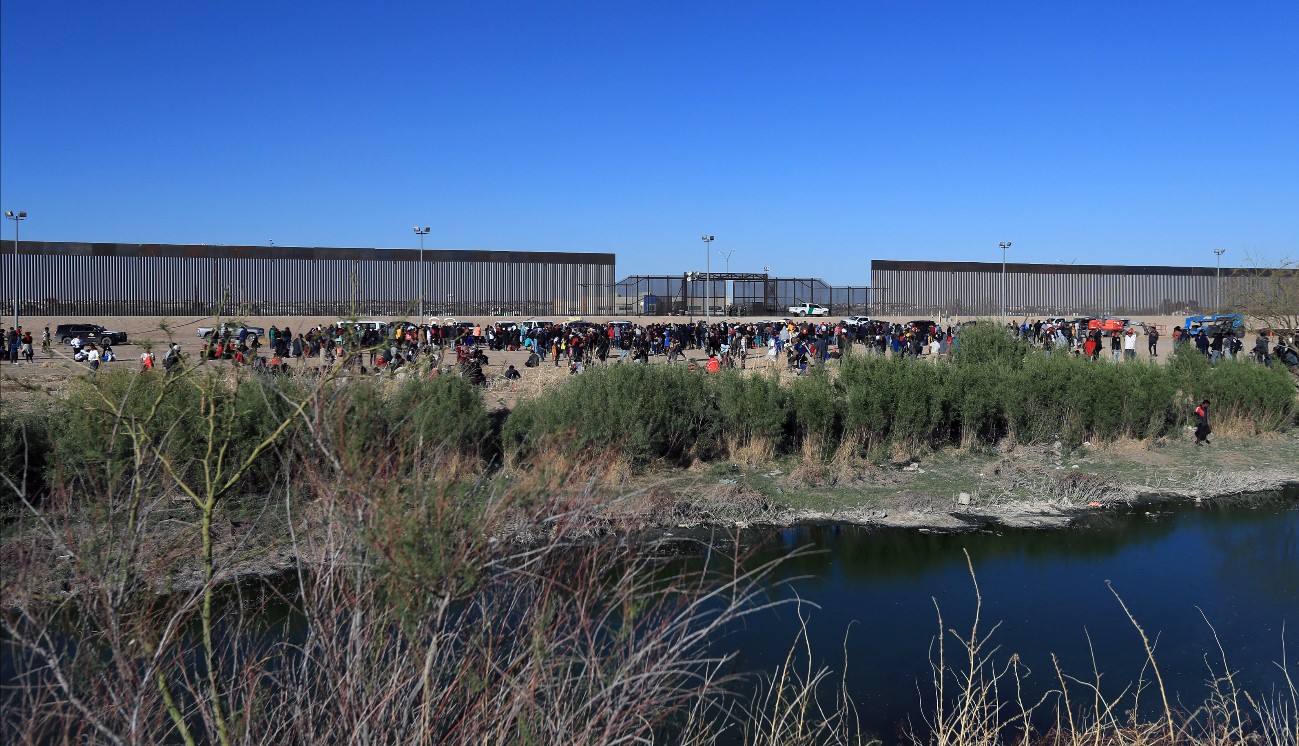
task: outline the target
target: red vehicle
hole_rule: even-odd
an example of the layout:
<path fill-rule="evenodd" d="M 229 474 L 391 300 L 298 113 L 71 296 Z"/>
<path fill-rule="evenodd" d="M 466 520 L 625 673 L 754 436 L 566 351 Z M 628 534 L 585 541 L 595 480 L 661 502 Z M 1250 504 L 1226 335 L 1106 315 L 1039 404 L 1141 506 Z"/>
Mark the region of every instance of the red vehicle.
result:
<path fill-rule="evenodd" d="M 1122 331 L 1129 326 L 1130 320 L 1126 319 L 1112 318 L 1106 317 L 1104 318 L 1088 320 L 1088 330 L 1100 329 L 1102 331 L 1111 332 Z"/>

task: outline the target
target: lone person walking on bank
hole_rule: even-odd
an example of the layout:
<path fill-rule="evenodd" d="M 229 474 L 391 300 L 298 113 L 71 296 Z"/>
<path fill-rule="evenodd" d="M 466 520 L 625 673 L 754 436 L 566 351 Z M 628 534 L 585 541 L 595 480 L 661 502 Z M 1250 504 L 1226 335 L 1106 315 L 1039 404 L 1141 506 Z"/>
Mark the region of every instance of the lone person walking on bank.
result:
<path fill-rule="evenodd" d="M 1196 445 L 1205 445 L 1209 443 L 1208 438 L 1212 431 L 1209 422 L 1209 412 L 1210 402 L 1207 398 L 1195 409 L 1196 422 L 1195 433 L 1196 441 Z"/>

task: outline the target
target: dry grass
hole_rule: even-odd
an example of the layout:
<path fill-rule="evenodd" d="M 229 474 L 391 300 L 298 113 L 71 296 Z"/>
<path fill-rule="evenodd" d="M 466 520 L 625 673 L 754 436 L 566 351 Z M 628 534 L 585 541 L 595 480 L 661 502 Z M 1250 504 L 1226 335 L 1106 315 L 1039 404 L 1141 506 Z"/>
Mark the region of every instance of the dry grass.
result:
<path fill-rule="evenodd" d="M 729 433 L 725 438 L 726 451 L 730 461 L 748 467 L 758 467 L 770 464 L 775 455 L 776 449 L 775 445 L 770 438 L 756 435 L 747 437 Z"/>
<path fill-rule="evenodd" d="M 912 744 L 931 746 L 964 746 L 1006 744 L 1030 746 L 1221 746 L 1256 743 L 1262 746 L 1294 746 L 1299 729 L 1299 691 L 1286 659 L 1284 629 L 1282 636 L 1282 686 L 1266 698 L 1239 689 L 1225 652 L 1212 625 L 1204 619 L 1217 642 L 1217 660 L 1205 659 L 1209 671 L 1208 692 L 1203 703 L 1188 708 L 1174 705 L 1159 669 L 1155 645 L 1114 588 L 1110 588 L 1141 641 L 1147 660 L 1137 681 L 1116 687 L 1103 686 L 1103 676 L 1094 662 L 1090 677 L 1082 679 L 1063 671 L 1053 655 L 1056 688 L 1026 700 L 1024 682 L 1027 670 L 1015 653 L 999 659 L 1000 649 L 991 641 L 997 626 L 986 632 L 981 629 L 982 596 L 967 552 L 967 563 L 975 593 L 975 618 L 968 633 L 945 628 L 937 601 L 938 632 L 931 648 L 932 690 L 920 693 L 925 706 L 924 729 L 910 734 Z M 1154 719 L 1141 719 L 1142 700 L 1157 697 L 1159 715 Z M 955 640 L 956 655 L 948 656 L 949 638 Z"/>

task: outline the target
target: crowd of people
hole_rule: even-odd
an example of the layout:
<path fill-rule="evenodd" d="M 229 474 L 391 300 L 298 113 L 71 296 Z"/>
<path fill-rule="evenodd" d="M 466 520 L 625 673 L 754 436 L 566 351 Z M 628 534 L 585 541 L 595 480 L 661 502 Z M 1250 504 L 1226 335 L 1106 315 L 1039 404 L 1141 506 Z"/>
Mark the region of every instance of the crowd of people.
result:
<path fill-rule="evenodd" d="M 1158 356 L 1161 333 L 1157 325 L 1140 322 L 1124 324 L 1120 328 L 1105 329 L 1103 323 L 1089 325 L 1087 320 L 1046 319 L 1007 324 L 1008 329 L 1019 338 L 1042 350 L 1044 354 L 1059 351 L 1098 360 L 1106 351 L 1114 362 L 1137 358 L 1137 350 L 1144 344 L 1150 358 Z M 1170 335 L 1174 349 L 1189 344 L 1215 362 L 1221 359 L 1232 359 L 1246 354 L 1255 361 L 1270 366 L 1274 359 L 1293 369 L 1299 365 L 1299 359 L 1292 337 L 1260 329 L 1252 347 L 1245 353 L 1245 340 L 1234 329 L 1217 327 L 1204 328 L 1175 326 Z"/>
<path fill-rule="evenodd" d="M 661 356 L 670 364 L 702 358 L 704 370 L 715 371 L 726 368 L 781 367 L 798 373 L 846 355 L 857 345 L 867 354 L 943 358 L 959 345 L 960 326 L 944 326 L 932 321 L 897 323 L 876 320 L 840 321 L 798 319 L 765 321 L 671 321 L 595 323 L 581 320 L 560 324 L 500 322 L 483 325 L 471 321 L 420 325 L 412 323 L 319 325 L 296 333 L 289 327 L 270 326 L 265 340 L 242 325 L 205 339 L 200 353 L 204 358 L 251 366 L 276 374 L 293 374 L 292 360 L 307 372 L 320 372 L 341 363 L 348 372 L 389 376 L 403 370 L 419 374 L 459 373 L 477 384 L 487 381 L 488 352 L 526 352 L 525 368 L 566 365 L 570 373 L 579 373 L 589 365 L 613 361 L 647 362 Z M 1047 354 L 1064 353 L 1098 360 L 1107 350 L 1111 360 L 1134 359 L 1143 343 L 1150 358 L 1158 356 L 1161 331 L 1156 325 L 1137 323 L 1111 329 L 1089 328 L 1084 320 L 1044 319 L 1007 324 L 1011 333 Z M 1243 355 L 1244 341 L 1229 329 L 1184 329 L 1175 326 L 1170 338 L 1174 346 L 1191 345 L 1215 361 Z M 1267 366 L 1275 360 L 1295 369 L 1299 359 L 1291 339 L 1262 331 L 1247 354 Z M 72 357 L 96 372 L 102 363 L 117 360 L 110 345 L 99 348 L 78 338 L 71 340 Z M 33 338 L 29 331 L 10 327 L 7 338 L 10 362 L 33 361 Z M 181 361 L 180 345 L 171 343 L 160 364 L 170 371 Z M 140 355 L 142 370 L 153 370 L 157 362 L 152 351 Z M 51 338 L 46 326 L 40 343 L 49 356 Z M 516 379 L 520 372 L 511 365 L 503 375 Z"/>

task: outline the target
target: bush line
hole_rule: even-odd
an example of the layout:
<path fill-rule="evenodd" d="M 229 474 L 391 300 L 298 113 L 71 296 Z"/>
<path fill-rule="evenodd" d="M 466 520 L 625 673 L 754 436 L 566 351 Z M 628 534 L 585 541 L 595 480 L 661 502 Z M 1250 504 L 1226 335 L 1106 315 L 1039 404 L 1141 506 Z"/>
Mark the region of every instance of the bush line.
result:
<path fill-rule="evenodd" d="M 343 461 L 368 449 L 398 448 L 456 453 L 459 463 L 480 466 L 500 454 L 510 463 L 531 463 L 561 450 L 571 454 L 606 451 L 638 465 L 732 458 L 745 449 L 762 454 L 813 453 L 826 458 L 843 444 L 865 455 L 880 446 L 910 451 L 995 443 L 1007 437 L 1026 443 L 1060 440 L 1071 448 L 1087 440 L 1166 438 L 1188 423 L 1195 401 L 1212 399 L 1217 429 L 1246 434 L 1280 431 L 1293 425 L 1296 413 L 1295 384 L 1287 371 L 1242 361 L 1210 362 L 1196 351 L 1180 347 L 1167 364 L 1093 362 L 1068 354 L 1042 355 L 991 324 L 963 329 L 951 359 L 932 363 L 901 357 L 849 356 L 833 370 L 819 366 L 785 386 L 776 374 L 704 373 L 679 366 L 625 364 L 593 369 L 516 406 L 497 430 L 478 389 L 451 375 L 392 384 L 358 378 L 330 381 L 313 400 L 312 427 L 299 427 L 277 447 L 281 457 L 294 452 L 308 462 L 326 428 Z M 138 474 L 131 458 L 130 422 L 155 408 L 171 426 L 155 447 L 191 479 L 208 443 L 203 406 L 221 411 L 219 439 L 234 462 L 288 416 L 289 402 L 311 383 L 301 380 L 237 374 L 218 387 L 154 374 L 116 371 L 77 381 L 68 396 L 41 408 L 6 407 L 0 415 L 0 477 L 35 495 L 56 484 L 90 496 L 117 489 L 125 480 L 162 479 L 161 474 Z M 245 476 L 242 493 L 269 490 L 284 458 L 264 458 Z M 16 492 L 5 483 L 4 509 L 15 508 Z"/>

